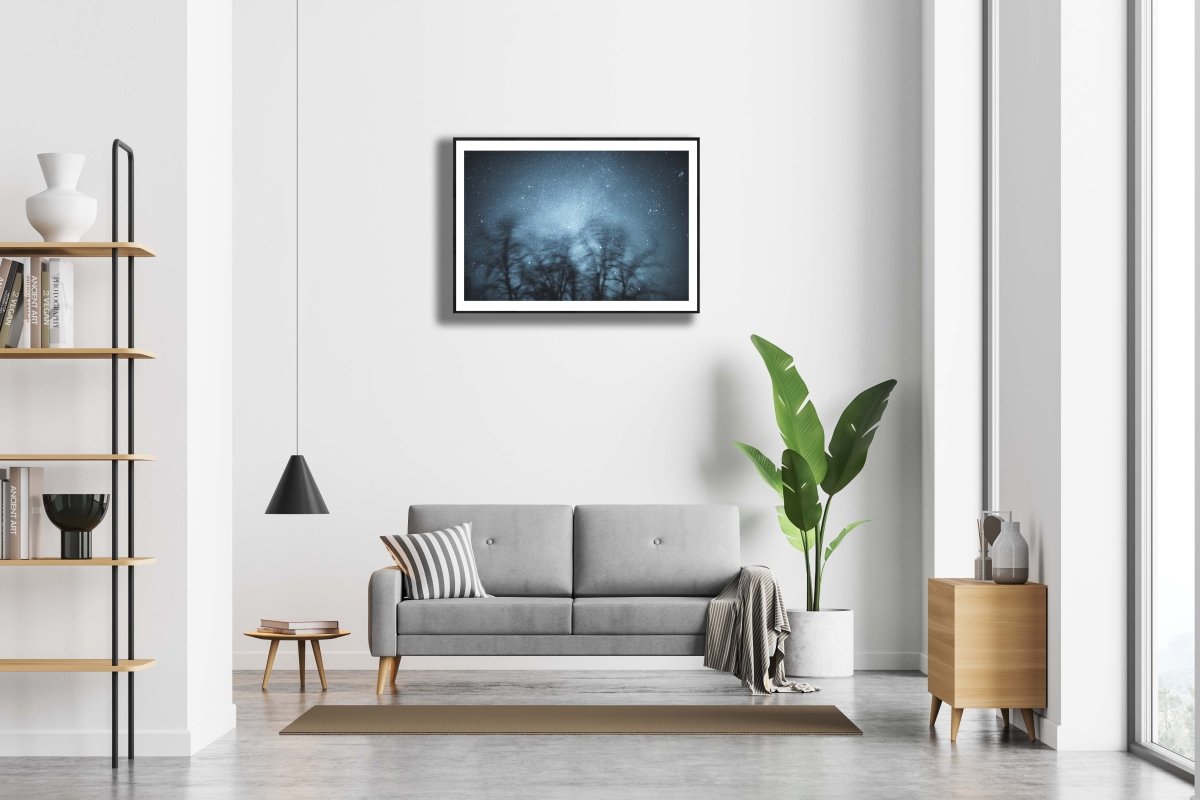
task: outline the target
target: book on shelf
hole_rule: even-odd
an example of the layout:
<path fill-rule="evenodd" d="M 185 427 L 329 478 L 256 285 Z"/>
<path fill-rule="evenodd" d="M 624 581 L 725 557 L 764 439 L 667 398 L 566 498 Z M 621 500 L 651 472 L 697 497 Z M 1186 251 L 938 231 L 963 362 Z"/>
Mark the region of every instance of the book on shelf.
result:
<path fill-rule="evenodd" d="M 11 295 L 12 284 L 9 279 L 14 277 L 14 270 L 18 262 L 13 259 L 8 258 L 0 259 L 0 324 L 2 324 L 8 305 Z M 0 338 L 0 347 L 3 347 L 3 340 Z"/>
<path fill-rule="evenodd" d="M 0 259 L 0 348 L 74 348 L 74 271 L 72 262 L 57 258 L 32 257 L 28 261 L 8 258 Z"/>
<path fill-rule="evenodd" d="M 10 560 L 37 557 L 53 557 L 51 552 L 34 552 L 36 546 L 39 551 L 46 549 L 42 537 L 44 510 L 42 504 L 42 493 L 44 469 L 39 467 L 12 467 L 7 470 L 8 495 L 6 504 L 7 518 L 4 530 L 4 557 Z"/>
<path fill-rule="evenodd" d="M 24 273 L 23 288 L 22 294 L 25 299 L 22 320 L 22 329 L 18 346 L 24 348 L 39 348 L 43 346 L 41 339 L 41 287 L 42 257 L 31 257 Z"/>
<path fill-rule="evenodd" d="M 8 559 L 7 533 L 9 529 L 10 511 L 9 502 L 11 487 L 9 482 L 7 469 L 0 469 L 0 559 Z"/>
<path fill-rule="evenodd" d="M 14 347 L 19 339 L 21 330 L 20 322 L 23 318 L 23 314 L 21 302 L 22 297 L 24 266 L 21 261 L 13 261 L 7 274 L 3 292 L 0 296 L 0 305 L 3 305 L 3 311 L 0 317 L 0 346 L 5 348 Z"/>
<path fill-rule="evenodd" d="M 49 303 L 49 342 L 43 346 L 58 348 L 74 348 L 74 271 L 72 262 L 59 258 L 45 259 L 50 288 Z"/>
<path fill-rule="evenodd" d="M 260 630 L 267 632 L 287 633 L 292 632 L 325 632 L 338 630 L 339 621 L 291 621 L 272 619 L 260 619 Z"/>
<path fill-rule="evenodd" d="M 40 341 L 42 347 L 50 347 L 50 323 L 49 318 L 51 303 L 51 292 L 49 282 L 49 259 L 40 259 L 40 276 L 39 280 L 40 292 Z"/>
<path fill-rule="evenodd" d="M 25 312 L 19 347 L 42 347 L 42 259 L 35 256 L 29 259 L 29 265 L 25 270 Z"/>

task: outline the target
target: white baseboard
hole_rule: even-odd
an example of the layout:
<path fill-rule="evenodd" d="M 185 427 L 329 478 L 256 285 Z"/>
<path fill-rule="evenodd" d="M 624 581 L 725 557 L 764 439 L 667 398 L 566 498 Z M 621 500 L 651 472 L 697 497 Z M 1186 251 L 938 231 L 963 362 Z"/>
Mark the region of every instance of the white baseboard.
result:
<path fill-rule="evenodd" d="M 703 669 L 702 657 L 696 656 L 405 656 L 401 661 L 400 670 L 680 670 Z M 920 667 L 920 654 L 900 652 L 860 652 L 855 655 L 856 670 L 914 670 Z M 378 660 L 367 651 L 323 651 L 326 670 L 377 670 Z M 266 650 L 233 651 L 232 660 L 234 670 L 262 671 L 265 666 Z M 298 659 L 295 650 L 286 653 L 281 647 L 274 665 L 275 670 L 298 670 Z M 314 670 L 315 666 L 310 655 L 306 660 L 306 668 Z"/>
<path fill-rule="evenodd" d="M 913 652 L 860 652 L 855 653 L 855 669 L 868 671 L 877 670 L 900 670 L 909 671 L 918 670 L 921 665 L 921 654 Z"/>
<path fill-rule="evenodd" d="M 925 653 L 919 653 L 919 661 L 918 670 L 923 674 L 927 676 L 929 674 L 928 665 L 928 655 Z"/>
<path fill-rule="evenodd" d="M 1043 716 L 1035 710 L 1034 715 L 1034 721 L 1038 734 L 1039 741 L 1054 749 L 1058 750 L 1059 736 L 1059 724 Z M 1022 713 L 1017 709 L 1012 709 L 1010 713 L 1010 724 L 1014 727 L 1028 735 Z M 999 711 L 996 718 L 1000 718 Z"/>
<path fill-rule="evenodd" d="M 1034 715 L 1034 722 L 1041 742 L 1054 749 L 1058 750 L 1060 741 L 1060 727 L 1058 723 L 1043 716 L 1035 710 Z M 1022 730 L 1024 730 L 1023 720 L 1018 720 L 1018 727 Z M 1020 718 L 1019 713 L 1016 717 Z"/>
<path fill-rule="evenodd" d="M 111 732 L 108 728 L 81 730 L 0 730 L 0 756 L 33 756 L 106 757 L 111 754 Z M 135 735 L 136 757 L 187 757 L 193 755 L 216 739 L 233 729 L 236 724 L 236 707 L 231 703 L 227 708 L 190 729 L 145 729 L 139 726 Z M 118 742 L 120 756 L 124 759 L 126 739 L 123 729 Z"/>
<path fill-rule="evenodd" d="M 236 728 L 237 721 L 236 712 L 236 705 L 231 703 L 223 709 L 197 725 L 192 726 L 190 730 L 189 755 L 195 754 L 222 736 Z"/>

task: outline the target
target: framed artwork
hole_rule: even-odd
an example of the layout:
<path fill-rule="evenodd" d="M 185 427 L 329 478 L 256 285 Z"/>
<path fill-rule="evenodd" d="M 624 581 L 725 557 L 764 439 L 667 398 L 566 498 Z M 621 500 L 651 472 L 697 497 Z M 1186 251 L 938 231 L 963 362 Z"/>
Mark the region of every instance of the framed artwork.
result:
<path fill-rule="evenodd" d="M 699 138 L 454 138 L 454 312 L 664 312 L 695 313 L 699 311 Z"/>

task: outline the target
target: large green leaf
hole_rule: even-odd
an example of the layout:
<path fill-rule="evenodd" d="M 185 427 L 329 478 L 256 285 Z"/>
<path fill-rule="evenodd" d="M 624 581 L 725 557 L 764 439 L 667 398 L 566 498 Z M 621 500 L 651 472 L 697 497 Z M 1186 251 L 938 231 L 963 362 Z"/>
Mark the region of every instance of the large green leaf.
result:
<path fill-rule="evenodd" d="M 849 524 L 838 534 L 826 548 L 823 557 L 827 560 L 850 532 L 859 526 L 870 520 L 860 520 Z"/>
<path fill-rule="evenodd" d="M 783 454 L 782 479 L 785 515 L 798 528 L 803 531 L 813 531 L 820 523 L 822 507 L 818 496 L 818 484 L 807 461 L 792 449 L 786 449 Z"/>
<path fill-rule="evenodd" d="M 791 545 L 796 549 L 805 553 L 811 550 L 815 542 L 815 531 L 802 531 L 787 518 L 784 506 L 776 506 L 776 513 L 781 530 Z"/>
<path fill-rule="evenodd" d="M 890 393 L 898 382 L 894 379 L 883 382 L 864 391 L 852 400 L 841 416 L 831 436 L 828 458 L 828 469 L 820 485 L 830 497 L 845 488 L 859 473 L 865 464 L 869 447 L 888 404 Z"/>
<path fill-rule="evenodd" d="M 809 389 L 796 369 L 793 357 L 762 337 L 753 334 L 751 339 L 767 367 L 773 385 L 774 403 L 777 422 L 785 447 L 795 451 L 807 461 L 818 483 L 822 481 L 826 473 L 826 457 L 824 447 L 824 430 L 816 410 L 810 399 Z"/>
<path fill-rule="evenodd" d="M 766 483 L 778 494 L 782 495 L 782 478 L 780 469 L 776 466 L 772 460 L 756 448 L 750 445 L 735 441 L 735 446 L 744 453 L 755 466 Z"/>

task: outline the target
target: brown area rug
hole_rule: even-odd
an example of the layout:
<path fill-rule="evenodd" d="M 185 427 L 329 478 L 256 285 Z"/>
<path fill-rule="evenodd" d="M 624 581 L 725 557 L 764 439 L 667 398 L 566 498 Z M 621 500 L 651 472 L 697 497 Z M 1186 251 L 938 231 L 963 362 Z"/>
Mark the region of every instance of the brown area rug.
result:
<path fill-rule="evenodd" d="M 315 705 L 279 733 L 286 735 L 733 735 L 862 735 L 861 730 L 833 705 Z"/>

